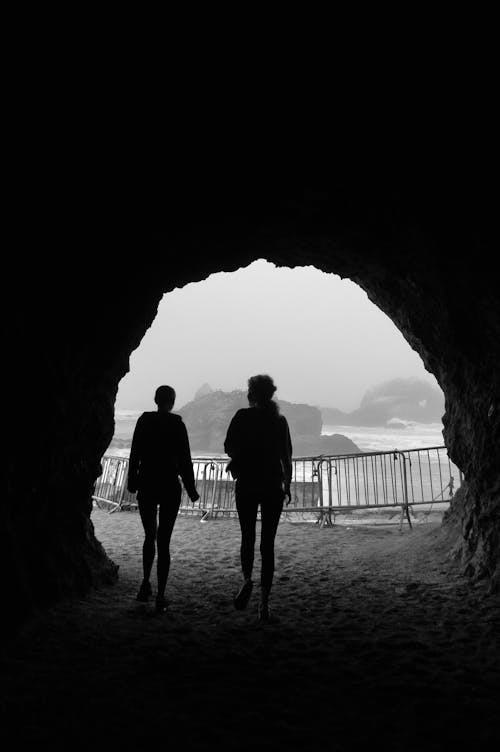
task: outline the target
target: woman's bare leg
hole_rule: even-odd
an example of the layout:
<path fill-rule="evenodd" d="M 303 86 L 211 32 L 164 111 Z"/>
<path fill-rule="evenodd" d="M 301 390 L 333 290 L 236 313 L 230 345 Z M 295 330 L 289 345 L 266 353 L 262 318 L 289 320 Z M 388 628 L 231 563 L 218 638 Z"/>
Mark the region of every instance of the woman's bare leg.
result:
<path fill-rule="evenodd" d="M 139 501 L 139 510 L 145 535 L 142 552 L 143 578 L 139 594 L 145 599 L 151 592 L 150 580 L 151 572 L 156 552 L 157 522 L 157 506 L 155 503 Z"/>
<path fill-rule="evenodd" d="M 261 504 L 261 517 L 262 521 L 260 549 L 262 562 L 261 575 L 261 599 L 260 610 L 264 616 L 268 614 L 269 598 L 273 582 L 275 567 L 275 538 L 283 507 L 283 492 L 281 490 L 268 494 Z"/>

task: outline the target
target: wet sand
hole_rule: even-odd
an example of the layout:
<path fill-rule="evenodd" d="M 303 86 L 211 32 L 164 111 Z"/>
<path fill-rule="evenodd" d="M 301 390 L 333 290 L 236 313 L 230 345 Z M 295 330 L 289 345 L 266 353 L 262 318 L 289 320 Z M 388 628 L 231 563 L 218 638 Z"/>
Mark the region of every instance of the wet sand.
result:
<path fill-rule="evenodd" d="M 380 745 L 385 750 L 489 749 L 500 737 L 500 604 L 481 585 L 473 587 L 453 572 L 440 545 L 441 531 L 437 521 L 398 530 L 398 526 L 339 526 L 320 528 L 313 524 L 281 523 L 276 537 L 277 567 L 272 603 L 276 623 L 261 624 L 257 621 L 258 586 L 246 611 L 235 612 L 231 599 L 240 585 L 238 521 L 179 517 L 173 536 L 168 615 L 155 616 L 152 605 L 134 600 L 140 579 L 142 532 L 138 513 L 93 511 L 96 534 L 119 567 L 119 581 L 84 598 L 61 603 L 34 618 L 17 638 L 4 642 L 2 652 L 2 728 L 4 739 L 10 730 L 14 743 L 31 742 L 59 747 L 126 748 L 155 741 L 166 749 L 201 750 L 216 749 L 361 750 Z M 256 580 L 261 566 L 256 546 Z"/>

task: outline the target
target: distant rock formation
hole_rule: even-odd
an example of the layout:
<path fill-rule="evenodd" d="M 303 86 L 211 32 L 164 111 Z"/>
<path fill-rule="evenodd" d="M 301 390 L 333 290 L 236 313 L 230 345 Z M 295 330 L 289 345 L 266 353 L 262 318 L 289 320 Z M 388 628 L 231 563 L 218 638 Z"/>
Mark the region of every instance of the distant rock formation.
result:
<path fill-rule="evenodd" d="M 247 392 L 238 390 L 227 392 L 216 390 L 196 398 L 177 411 L 182 417 L 188 430 L 192 453 L 199 452 L 224 454 L 224 441 L 230 421 L 237 410 L 248 407 Z M 359 453 L 360 449 L 348 438 L 339 434 L 328 436 L 321 436 L 322 424 L 321 412 L 318 408 L 305 404 L 296 404 L 278 400 L 280 411 L 287 419 L 291 433 L 294 456 L 303 456 L 323 454 Z"/>
<path fill-rule="evenodd" d="M 292 433 L 293 457 L 302 457 L 322 455 L 332 455 L 355 454 L 363 452 L 353 441 L 344 435 L 336 433 L 329 435 L 312 436 L 302 435 L 296 435 Z"/>
<path fill-rule="evenodd" d="M 321 412 L 324 425 L 380 426 L 393 425 L 395 420 L 425 423 L 440 422 L 445 409 L 443 392 L 426 381 L 415 378 L 398 378 L 383 383 L 367 391 L 363 397 L 359 408 L 349 413 L 344 412 L 336 408 L 322 407 Z"/>
<path fill-rule="evenodd" d="M 195 400 L 201 397 L 203 397 L 213 392 L 212 388 L 208 383 L 204 383 L 196 392 L 194 398 Z"/>

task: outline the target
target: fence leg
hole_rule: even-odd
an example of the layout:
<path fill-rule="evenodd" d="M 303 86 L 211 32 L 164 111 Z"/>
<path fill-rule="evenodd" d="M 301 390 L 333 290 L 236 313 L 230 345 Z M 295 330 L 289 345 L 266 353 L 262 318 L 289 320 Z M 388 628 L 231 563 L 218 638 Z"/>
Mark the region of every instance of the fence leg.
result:
<path fill-rule="evenodd" d="M 211 462 L 210 466 L 210 470 L 214 472 L 212 477 L 213 479 L 213 485 L 211 503 L 210 509 L 207 509 L 201 518 L 200 522 L 204 522 L 208 521 L 208 519 L 217 517 L 218 511 L 218 507 L 215 503 L 217 488 L 218 476 L 219 474 L 217 465 Z M 211 473 L 209 473 L 209 481 L 210 479 Z"/>
<path fill-rule="evenodd" d="M 409 508 L 408 499 L 407 473 L 406 470 L 406 458 L 403 452 L 398 452 L 395 455 L 396 459 L 398 454 L 402 458 L 403 468 L 403 488 L 404 500 L 402 506 L 400 525 L 399 531 L 402 532 L 402 528 L 404 516 L 406 514 L 407 519 L 410 529 L 412 529 L 412 525 Z"/>
<path fill-rule="evenodd" d="M 408 504 L 407 503 L 403 503 L 401 509 L 401 516 L 400 520 L 399 531 L 402 532 L 402 528 L 405 515 L 409 524 L 410 529 L 414 529 L 413 528 L 410 515 L 410 509 Z"/>
<path fill-rule="evenodd" d="M 128 480 L 128 462 L 124 468 L 121 488 L 119 500 L 116 507 L 110 511 L 110 515 L 111 514 L 122 508 L 123 501 L 125 494 L 126 489 Z"/>
<path fill-rule="evenodd" d="M 324 527 L 333 527 L 334 523 L 331 516 L 332 510 L 329 508 L 325 509 L 327 510 L 321 509 L 319 517 L 315 524 L 319 524 L 320 529 Z"/>

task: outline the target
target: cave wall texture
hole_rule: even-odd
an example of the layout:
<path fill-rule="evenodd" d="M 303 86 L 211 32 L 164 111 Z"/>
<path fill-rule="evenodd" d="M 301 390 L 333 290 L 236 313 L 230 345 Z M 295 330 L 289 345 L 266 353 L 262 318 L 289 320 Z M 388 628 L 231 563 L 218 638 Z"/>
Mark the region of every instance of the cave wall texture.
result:
<path fill-rule="evenodd" d="M 409 174 L 394 178 L 298 180 L 211 182 L 207 179 L 175 187 L 162 201 L 162 218 L 156 233 L 143 229 L 104 230 L 87 222 L 57 230 L 40 230 L 16 245 L 4 291 L 6 331 L 4 337 L 8 390 L 5 431 L 8 438 L 3 546 L 6 587 L 18 620 L 35 608 L 116 578 L 116 568 L 95 538 L 90 517 L 92 488 L 114 429 L 113 411 L 118 382 L 128 370 L 130 356 L 153 321 L 162 293 L 222 270 L 231 271 L 262 257 L 278 265 L 308 265 L 352 279 L 391 318 L 440 383 L 446 397 L 445 438 L 452 459 L 463 471 L 466 483 L 445 520 L 443 538 L 461 569 L 473 578 L 487 578 L 498 591 L 499 576 L 500 470 L 500 395 L 498 371 L 500 356 L 500 309 L 498 272 L 494 270 L 493 205 L 487 191 L 470 182 Z"/>

